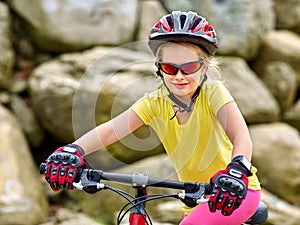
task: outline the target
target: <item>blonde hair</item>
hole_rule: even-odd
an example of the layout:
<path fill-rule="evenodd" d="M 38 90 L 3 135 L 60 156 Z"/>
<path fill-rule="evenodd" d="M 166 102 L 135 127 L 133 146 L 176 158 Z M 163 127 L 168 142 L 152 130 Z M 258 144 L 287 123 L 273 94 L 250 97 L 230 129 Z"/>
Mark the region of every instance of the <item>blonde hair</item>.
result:
<path fill-rule="evenodd" d="M 163 47 L 173 45 L 180 45 L 184 47 L 191 48 L 193 48 L 196 52 L 199 58 L 201 58 L 204 62 L 205 65 L 207 65 L 207 74 L 209 77 L 210 78 L 215 79 L 222 80 L 222 78 L 220 72 L 220 68 L 219 63 L 216 57 L 208 55 L 207 53 L 198 46 L 191 43 L 185 42 L 166 42 L 159 47 L 156 53 L 156 60 L 159 61 L 162 59 L 162 53 Z"/>

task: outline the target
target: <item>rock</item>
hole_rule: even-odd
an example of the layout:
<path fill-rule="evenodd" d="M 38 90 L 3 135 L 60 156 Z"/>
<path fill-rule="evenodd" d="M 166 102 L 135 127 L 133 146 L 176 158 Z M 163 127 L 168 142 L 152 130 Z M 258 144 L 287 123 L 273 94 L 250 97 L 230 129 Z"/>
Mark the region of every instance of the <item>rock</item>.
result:
<path fill-rule="evenodd" d="M 21 225 L 30 225 L 39 223 L 45 220 L 48 215 L 48 205 L 46 197 L 44 195 L 38 174 L 38 170 L 35 165 L 29 150 L 28 145 L 16 118 L 7 110 L 4 107 L 0 106 L 0 137 L 1 149 L 0 172 L 0 218 L 1 224 L 10 225 L 20 224 Z"/>
<path fill-rule="evenodd" d="M 282 200 L 273 194 L 263 189 L 262 192 L 262 201 L 267 204 L 268 210 L 268 218 L 266 224 L 275 225 L 287 224 L 292 225 L 298 225 L 300 220 L 300 208 L 288 203 L 288 202 Z"/>
<path fill-rule="evenodd" d="M 300 158 L 300 138 L 299 133 L 296 129 L 285 123 L 273 123 L 269 124 L 253 125 L 249 128 L 253 143 L 253 164 L 258 167 L 258 175 L 264 188 L 283 199 L 296 205 L 300 205 L 300 198 L 299 194 L 300 182 L 300 166 L 299 162 Z"/>
<path fill-rule="evenodd" d="M 68 208 L 62 208 L 58 210 L 56 214 L 56 217 L 58 221 L 57 225 L 82 225 L 86 224 L 91 225 L 99 225 L 104 224 L 102 225 L 106 224 L 100 221 L 97 221 L 94 219 L 85 214 L 67 209 Z"/>
<path fill-rule="evenodd" d="M 255 56 L 259 48 L 263 36 L 275 27 L 275 15 L 273 9 L 273 2 L 269 0 L 262 1 L 258 0 L 242 0 L 219 1 L 202 0 L 188 1 L 167 0 L 163 1 L 170 10 L 190 10 L 198 12 L 202 16 L 206 17 L 209 22 L 214 25 L 218 35 L 220 45 L 217 53 L 223 55 L 229 55 L 238 56 L 249 60 Z"/>
<path fill-rule="evenodd" d="M 300 101 L 298 98 L 298 101 L 284 114 L 284 116 L 283 120 L 286 122 L 299 130 L 300 130 Z"/>
<path fill-rule="evenodd" d="M 291 0 L 287 1 L 275 0 L 274 3 L 274 7 L 276 14 L 276 27 L 279 29 L 285 29 L 294 31 L 298 33 L 300 33 L 300 16 L 299 12 L 300 8 L 300 2 L 297 0 Z"/>
<path fill-rule="evenodd" d="M 279 119 L 279 115 L 280 111 L 277 102 L 263 83 L 249 67 L 243 59 L 235 57 L 225 57 L 220 59 L 221 69 L 221 74 L 224 78 L 225 84 L 228 88 L 235 99 L 243 115 L 248 123 L 256 123 L 277 121 Z"/>
<path fill-rule="evenodd" d="M 11 40 L 10 42 L 11 24 L 11 20 L 9 12 L 9 9 L 5 3 L 1 2 L 0 3 L 0 34 L 1 32 L 0 39 L 0 50 L 1 54 L 0 61 L 0 88 L 8 88 L 11 75 L 12 69 L 14 62 L 14 53 L 12 47 Z"/>
<path fill-rule="evenodd" d="M 30 101 L 41 123 L 42 128 L 54 136 L 55 138 L 69 141 L 74 138 L 72 127 L 72 115 L 71 113 L 73 96 L 79 83 L 67 74 L 72 72 L 72 67 L 66 64 L 62 65 L 57 61 L 53 61 L 42 65 L 35 69 L 29 81 Z"/>
<path fill-rule="evenodd" d="M 10 0 L 12 8 L 26 21 L 28 33 L 40 48 L 49 52 L 59 53 L 68 51 L 81 50 L 97 45 L 120 45 L 132 41 L 136 27 L 137 5 L 137 0 L 131 0 L 109 1 L 104 0 L 92 1 L 94 0 L 84 1 L 50 1 L 45 0 L 23 1 Z M 34 8 L 30 7 L 34 4 Z"/>
<path fill-rule="evenodd" d="M 277 30 L 269 32 L 263 39 L 262 45 L 258 54 L 253 63 L 253 68 L 258 74 L 262 73 L 267 63 L 275 61 L 281 61 L 286 63 L 290 65 L 296 73 L 297 76 L 298 86 L 300 86 L 300 63 L 299 65 L 300 59 L 300 36 L 297 34 L 287 30 Z"/>
<path fill-rule="evenodd" d="M 5 91 L 6 92 L 0 92 L 0 103 L 3 105 L 9 105 L 11 101 L 11 96 L 9 92 Z"/>
<path fill-rule="evenodd" d="M 294 101 L 296 96 L 297 88 L 297 82 L 296 75 L 294 71 L 289 64 L 283 62 L 279 62 L 273 61 L 275 62 L 270 62 L 266 64 L 263 72 L 260 76 L 263 81 L 270 91 L 271 93 L 276 99 L 281 107 L 282 110 L 285 111 L 290 108 Z"/>
<path fill-rule="evenodd" d="M 11 107 L 22 129 L 27 137 L 28 140 L 31 146 L 35 147 L 33 148 L 38 148 L 44 140 L 45 136 L 44 132 L 41 128 L 33 110 L 17 95 L 13 95 L 11 101 Z"/>
<path fill-rule="evenodd" d="M 155 215 L 155 219 L 162 222 L 168 222 L 172 224 L 179 224 L 179 222 L 183 219 L 184 215 L 183 211 L 182 210 L 182 205 L 181 201 L 177 200 L 168 200 L 165 202 L 159 203 L 157 207 L 157 211 Z"/>
<path fill-rule="evenodd" d="M 150 49 L 147 43 L 148 41 L 148 37 L 152 28 L 157 21 L 164 15 L 167 13 L 165 11 L 159 2 L 151 0 L 152 1 L 140 1 L 139 4 L 139 22 L 138 27 L 139 27 L 137 36 L 137 40 L 145 42 L 144 46 L 139 50 L 145 51 L 149 51 L 152 55 L 152 52 L 150 52 Z"/>
<path fill-rule="evenodd" d="M 23 78 L 18 78 L 20 79 L 11 79 L 11 82 L 9 87 L 9 91 L 16 94 L 20 94 L 21 95 L 22 93 L 26 93 L 26 92 L 28 88 L 27 84 L 27 80 Z"/>
<path fill-rule="evenodd" d="M 62 207 L 59 207 L 53 214 L 52 218 L 49 219 L 49 221 L 44 223 L 38 225 L 103 225 L 107 223 L 105 223 L 89 216 L 90 215 L 85 214 Z"/>

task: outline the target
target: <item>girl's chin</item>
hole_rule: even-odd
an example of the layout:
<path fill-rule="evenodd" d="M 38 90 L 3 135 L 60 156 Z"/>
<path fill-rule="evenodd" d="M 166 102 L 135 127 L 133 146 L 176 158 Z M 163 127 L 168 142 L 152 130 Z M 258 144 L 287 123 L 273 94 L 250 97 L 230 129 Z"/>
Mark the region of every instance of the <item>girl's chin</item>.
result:
<path fill-rule="evenodd" d="M 188 95 L 187 94 L 185 91 L 179 90 L 171 90 L 173 94 L 174 94 L 179 97 L 183 97 Z"/>

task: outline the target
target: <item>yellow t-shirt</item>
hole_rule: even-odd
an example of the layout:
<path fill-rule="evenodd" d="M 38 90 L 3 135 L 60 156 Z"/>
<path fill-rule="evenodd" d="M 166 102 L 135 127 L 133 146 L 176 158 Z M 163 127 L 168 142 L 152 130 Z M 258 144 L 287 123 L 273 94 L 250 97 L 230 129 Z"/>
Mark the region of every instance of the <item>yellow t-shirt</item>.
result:
<path fill-rule="evenodd" d="M 180 181 L 186 181 L 208 183 L 213 175 L 220 169 L 225 169 L 228 164 L 231 160 L 232 150 L 232 145 L 222 126 L 217 118 L 217 113 L 220 108 L 227 103 L 235 101 L 221 81 L 206 80 L 203 85 L 198 97 L 196 99 L 195 104 L 189 119 L 185 124 L 179 124 L 176 118 L 169 120 L 174 114 L 171 101 L 168 96 L 168 92 L 164 86 L 152 92 L 147 94 L 139 100 L 132 106 L 132 110 L 137 114 L 146 125 L 150 125 L 154 129 L 161 141 L 177 172 Z M 253 176 L 249 177 L 249 188 L 255 190 L 260 190 L 260 184 L 256 175 L 257 169 L 254 167 L 252 168 Z"/>

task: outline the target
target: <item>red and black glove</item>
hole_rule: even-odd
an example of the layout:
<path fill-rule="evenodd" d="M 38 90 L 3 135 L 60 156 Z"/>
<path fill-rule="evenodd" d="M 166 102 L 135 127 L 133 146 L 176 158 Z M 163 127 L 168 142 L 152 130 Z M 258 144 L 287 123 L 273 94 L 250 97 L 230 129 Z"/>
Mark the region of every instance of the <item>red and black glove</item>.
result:
<path fill-rule="evenodd" d="M 225 170 L 221 170 L 216 173 L 211 179 L 211 184 L 213 185 L 213 189 L 208 202 L 210 211 L 214 212 L 217 210 L 221 210 L 221 212 L 224 216 L 228 216 L 232 214 L 234 210 L 235 210 L 240 206 L 242 202 L 245 198 L 247 193 L 248 183 L 248 176 L 252 175 L 251 170 L 251 163 L 243 156 L 236 156 L 232 161 Z"/>
<path fill-rule="evenodd" d="M 85 151 L 79 146 L 75 144 L 70 144 L 59 148 L 50 155 L 46 161 L 45 165 L 46 165 L 45 179 L 50 185 L 53 191 L 58 191 L 63 188 L 65 188 L 69 190 L 73 190 L 73 182 L 76 181 L 78 171 L 88 168 L 87 164 L 86 164 L 83 156 Z"/>

